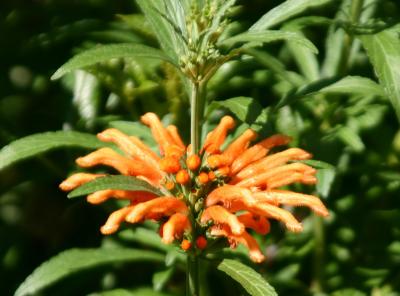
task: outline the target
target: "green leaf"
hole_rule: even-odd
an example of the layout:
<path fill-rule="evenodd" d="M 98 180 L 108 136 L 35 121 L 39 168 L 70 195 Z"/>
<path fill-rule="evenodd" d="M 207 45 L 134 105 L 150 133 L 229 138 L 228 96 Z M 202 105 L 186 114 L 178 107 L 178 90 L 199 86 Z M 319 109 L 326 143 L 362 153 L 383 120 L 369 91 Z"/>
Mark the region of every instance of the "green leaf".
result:
<path fill-rule="evenodd" d="M 132 290 L 121 289 L 116 289 L 95 293 L 87 295 L 89 296 L 171 296 L 171 294 L 168 294 L 154 291 L 152 288 L 148 287 L 142 287 Z"/>
<path fill-rule="evenodd" d="M 81 69 L 95 64 L 100 62 L 104 62 L 116 58 L 147 58 L 160 59 L 169 62 L 174 65 L 177 65 L 171 59 L 160 50 L 155 48 L 139 44 L 126 44 L 122 43 L 118 44 L 102 45 L 82 52 L 74 56 L 56 71 L 51 78 L 53 80 L 57 79 L 69 72 L 77 69 Z"/>
<path fill-rule="evenodd" d="M 248 43 L 243 46 L 248 47 L 252 47 L 257 46 L 261 43 L 268 43 L 281 40 L 288 41 L 295 43 L 307 48 L 313 52 L 318 54 L 318 50 L 311 41 L 304 37 L 300 34 L 296 32 L 292 32 L 277 30 L 264 30 L 266 31 L 254 32 L 247 32 L 233 36 L 224 40 L 219 43 L 220 46 L 231 46 L 237 43 Z"/>
<path fill-rule="evenodd" d="M 371 95 L 384 96 L 384 92 L 382 88 L 379 84 L 372 80 L 368 78 L 359 76 L 347 76 L 342 79 L 334 83 L 322 88 L 317 92 L 322 93 L 327 93 L 348 94 Z"/>
<path fill-rule="evenodd" d="M 317 193 L 321 196 L 325 198 L 327 198 L 328 197 L 334 181 L 336 173 L 334 169 L 328 168 L 324 169 L 319 169 L 317 172 L 316 176 L 318 181 L 316 187 Z"/>
<path fill-rule="evenodd" d="M 89 194 L 97 191 L 109 189 L 121 190 L 140 191 L 145 191 L 153 193 L 159 196 L 163 194 L 156 188 L 151 185 L 147 182 L 143 180 L 130 176 L 117 175 L 115 176 L 108 176 L 97 178 L 92 181 L 88 182 L 77 188 L 68 194 L 68 198 L 72 198 L 80 196 Z"/>
<path fill-rule="evenodd" d="M 153 274 L 152 282 L 153 284 L 153 289 L 156 291 L 161 291 L 172 277 L 174 273 L 174 267 L 171 267 L 164 270 L 159 271 Z"/>
<path fill-rule="evenodd" d="M 251 26 L 250 31 L 258 31 L 267 29 L 276 25 L 292 17 L 301 13 L 307 9 L 314 7 L 320 6 L 331 2 L 331 0 L 288 0 L 274 8 L 261 17 L 258 21 Z"/>
<path fill-rule="evenodd" d="M 147 229 L 143 227 L 136 227 L 132 229 L 128 229 L 118 232 L 118 236 L 122 239 L 138 243 L 144 246 L 156 249 L 160 251 L 165 252 L 169 251 L 174 248 L 170 245 L 167 245 L 161 242 L 160 236 L 156 232 L 152 230 Z"/>
<path fill-rule="evenodd" d="M 346 126 L 341 126 L 336 132 L 337 137 L 345 144 L 352 148 L 353 151 L 357 152 L 361 152 L 365 150 L 365 146 L 360 136 L 352 129 Z"/>
<path fill-rule="evenodd" d="M 335 168 L 334 166 L 326 162 L 321 161 L 317 160 L 302 160 L 297 162 L 301 162 L 311 166 L 317 169 L 329 169 L 334 170 Z"/>
<path fill-rule="evenodd" d="M 237 97 L 229 99 L 222 101 L 213 101 L 208 107 L 207 114 L 210 114 L 214 110 L 220 107 L 226 108 L 236 116 L 240 120 L 250 125 L 255 122 L 262 109 L 261 105 L 254 99 L 249 97 Z"/>
<path fill-rule="evenodd" d="M 360 36 L 360 38 L 364 47 L 365 48 L 380 82 L 383 87 L 385 92 L 389 98 L 394 108 L 398 118 L 400 121 L 400 83 L 399 85 L 400 77 L 400 41 L 397 33 L 390 30 L 385 30 L 377 34 Z"/>
<path fill-rule="evenodd" d="M 1 170 L 10 165 L 17 162 L 50 150 L 63 147 L 77 147 L 90 149 L 94 149 L 106 146 L 108 145 L 95 138 L 96 136 L 89 134 L 72 131 L 58 131 L 56 132 L 49 132 L 31 135 L 17 140 L 4 147 L 0 150 L 0 170 Z"/>
<path fill-rule="evenodd" d="M 250 295 L 255 296 L 269 296 L 278 295 L 273 287 L 258 273 L 251 268 L 245 265 L 238 261 L 229 259 L 224 259 L 218 264 L 217 268 L 227 274 L 235 280 L 242 285 L 242 286 Z"/>
<path fill-rule="evenodd" d="M 63 252 L 44 263 L 34 270 L 32 274 L 26 278 L 16 291 L 15 296 L 32 295 L 37 294 L 45 288 L 72 274 L 92 268 L 109 264 L 143 261 L 147 261 L 161 263 L 164 261 L 164 256 L 158 253 L 150 251 L 119 248 L 111 248 L 109 249 L 71 249 Z"/>

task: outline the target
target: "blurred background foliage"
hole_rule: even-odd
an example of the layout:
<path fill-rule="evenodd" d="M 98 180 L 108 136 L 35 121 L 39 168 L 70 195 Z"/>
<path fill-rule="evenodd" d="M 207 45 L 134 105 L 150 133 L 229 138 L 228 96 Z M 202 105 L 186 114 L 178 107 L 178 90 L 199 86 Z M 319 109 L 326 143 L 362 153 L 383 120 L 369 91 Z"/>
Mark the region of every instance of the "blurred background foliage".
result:
<path fill-rule="evenodd" d="M 303 14 L 320 17 L 290 20 L 279 26 L 288 30 L 300 30 L 320 49 L 317 56 L 302 52 L 291 43 L 268 45 L 252 50 L 249 55 L 226 63 L 209 83 L 209 99 L 220 101 L 241 96 L 253 98 L 257 104 L 254 112 L 269 110 L 265 133 L 278 132 L 293 136 L 293 144 L 314 153 L 314 158 L 332 164 L 320 170 L 320 183 L 316 189 L 332 213 L 325 222 L 303 210 L 296 211 L 296 215 L 303 218 L 305 229 L 302 234 L 289 234 L 274 222 L 272 233 L 260 239 L 268 258 L 266 265 L 254 266 L 277 290 L 280 295 L 399 295 L 400 281 L 400 137 L 399 122 L 388 98 L 363 90 L 324 90 L 319 84 L 329 84 L 349 75 L 367 77 L 375 81 L 374 71 L 363 48 L 353 35 L 358 30 L 370 30 L 397 23 L 400 16 L 400 4 L 395 0 L 370 1 L 357 19 L 352 19 L 350 1 L 333 1 Z M 0 147 L 25 135 L 52 130 L 75 130 L 94 133 L 112 125 L 148 140 L 148 133 L 136 124 L 129 125 L 125 121 L 137 121 L 143 112 L 152 111 L 162 116 L 164 121 L 176 123 L 189 142 L 189 105 L 176 70 L 162 62 L 145 59 L 114 59 L 82 71 L 76 71 L 55 82 L 49 80 L 56 69 L 73 55 L 97 44 L 137 42 L 157 47 L 156 39 L 132 0 L 89 0 L 81 1 L 59 0 L 3 0 L 0 6 Z M 74 159 L 84 151 L 60 150 L 21 163 L 0 171 L 0 295 L 10 295 L 37 266 L 67 248 L 117 245 L 159 250 L 166 255 L 166 264 L 130 263 L 98 268 L 66 279 L 46 291 L 42 295 L 80 295 L 122 287 L 129 289 L 154 285 L 157 289 L 179 294 L 183 292 L 184 266 L 180 260 L 181 253 L 159 246 L 153 232 L 146 232 L 150 225 L 133 230 L 129 228 L 114 237 L 102 237 L 98 229 L 114 205 L 90 206 L 83 200 L 67 200 L 65 194 L 59 191 L 58 185 L 65 176 L 76 169 Z M 241 0 L 231 14 L 230 32 L 241 32 L 282 1 Z M 222 274 L 214 272 L 209 275 L 209 295 L 243 295 L 238 286 L 234 285 Z M 217 107 L 222 105 L 229 108 L 210 112 L 204 127 L 211 125 L 225 112 L 233 109 L 227 104 L 212 103 Z M 122 290 L 114 290 L 115 295 L 125 295 Z M 146 295 L 146 290 L 139 290 L 138 295 Z M 358 21 L 365 26 L 351 26 Z"/>

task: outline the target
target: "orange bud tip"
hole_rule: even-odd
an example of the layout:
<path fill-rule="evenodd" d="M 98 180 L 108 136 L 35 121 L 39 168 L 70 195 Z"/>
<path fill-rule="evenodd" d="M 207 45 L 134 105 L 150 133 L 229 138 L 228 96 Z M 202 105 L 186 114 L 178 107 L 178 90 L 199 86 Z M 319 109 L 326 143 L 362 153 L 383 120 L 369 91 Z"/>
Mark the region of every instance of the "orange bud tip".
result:
<path fill-rule="evenodd" d="M 196 240 L 196 245 L 198 249 L 202 250 L 206 248 L 207 246 L 207 239 L 203 236 L 199 236 Z"/>
<path fill-rule="evenodd" d="M 179 159 L 175 157 L 166 157 L 162 159 L 161 159 L 159 163 L 160 167 L 161 170 L 167 173 L 173 174 L 177 173 L 180 169 L 180 166 Z"/>
<path fill-rule="evenodd" d="M 227 166 L 225 166 L 220 168 L 216 171 L 216 174 L 219 176 L 228 176 L 230 172 L 230 168 Z"/>
<path fill-rule="evenodd" d="M 183 241 L 182 239 L 181 246 L 182 250 L 187 251 L 191 248 L 191 242 L 185 239 Z"/>
<path fill-rule="evenodd" d="M 170 191 L 174 189 L 175 185 L 175 183 L 171 181 L 169 181 L 165 183 L 165 188 Z"/>
<path fill-rule="evenodd" d="M 188 183 L 188 182 L 190 179 L 190 177 L 187 171 L 185 170 L 182 170 L 178 171 L 178 172 L 176 176 L 176 181 L 180 184 L 184 185 L 184 184 Z"/>
<path fill-rule="evenodd" d="M 212 171 L 211 170 L 208 174 L 208 179 L 212 181 L 215 180 L 216 177 L 214 172 Z"/>
<path fill-rule="evenodd" d="M 198 182 L 201 184 L 206 184 L 209 180 L 209 174 L 208 174 L 205 172 L 201 172 L 198 177 Z"/>
<path fill-rule="evenodd" d="M 194 171 L 198 169 L 201 163 L 200 157 L 198 155 L 194 154 L 195 155 L 191 155 L 187 158 L 186 162 L 188 169 Z"/>

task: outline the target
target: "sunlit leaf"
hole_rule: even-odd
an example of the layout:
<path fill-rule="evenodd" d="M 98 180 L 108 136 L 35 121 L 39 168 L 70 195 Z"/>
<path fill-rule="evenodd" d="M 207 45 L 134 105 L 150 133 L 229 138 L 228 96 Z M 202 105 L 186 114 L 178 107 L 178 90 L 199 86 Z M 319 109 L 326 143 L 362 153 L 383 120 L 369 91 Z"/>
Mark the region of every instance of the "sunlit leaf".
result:
<path fill-rule="evenodd" d="M 116 58 L 150 58 L 163 60 L 175 65 L 174 61 L 160 50 L 155 48 L 140 44 L 120 44 L 102 45 L 82 52 L 74 56 L 57 70 L 50 79 L 56 80 L 65 74 L 76 69 L 82 69 L 100 62 L 104 62 Z"/>
<path fill-rule="evenodd" d="M 67 147 L 74 147 L 90 149 L 100 148 L 101 147 L 106 146 L 106 144 L 97 139 L 94 135 L 72 131 L 59 131 L 55 132 L 49 132 L 31 135 L 17 140 L 4 147 L 0 150 L 0 170 L 14 163 L 48 151 L 53 149 Z"/>
<path fill-rule="evenodd" d="M 115 175 L 117 176 L 109 176 L 97 178 L 92 181 L 88 182 L 77 188 L 68 194 L 68 198 L 72 198 L 92 193 L 97 191 L 109 189 L 121 190 L 140 191 L 145 191 L 153 193 L 157 195 L 161 195 L 160 191 L 145 181 L 131 176 Z"/>
<path fill-rule="evenodd" d="M 153 289 L 156 291 L 161 291 L 171 278 L 174 272 L 174 268 L 172 267 L 159 271 L 153 274 L 152 282 L 153 284 Z"/>
<path fill-rule="evenodd" d="M 390 30 L 385 30 L 377 34 L 360 36 L 360 38 L 365 48 L 380 82 L 383 87 L 385 92 L 389 98 L 394 108 L 398 118 L 400 121 L 400 83 L 399 85 L 400 77 L 400 41 L 397 33 Z"/>
<path fill-rule="evenodd" d="M 273 287 L 258 273 L 251 268 L 236 260 L 224 259 L 219 263 L 217 268 L 227 274 L 240 284 L 250 295 L 255 296 L 269 296 L 278 295 Z"/>
<path fill-rule="evenodd" d="M 15 296 L 32 295 L 36 295 L 45 288 L 52 285 L 62 279 L 75 273 L 99 266 L 101 266 L 109 264 L 146 261 L 162 263 L 164 259 L 164 256 L 155 252 L 143 250 L 116 248 L 111 248 L 109 249 L 71 249 L 63 252 L 44 263 L 34 270 L 32 274 L 21 284 L 15 294 Z"/>
<path fill-rule="evenodd" d="M 288 0 L 277 6 L 265 14 L 255 23 L 250 27 L 249 31 L 255 31 L 264 30 L 274 26 L 292 17 L 301 13 L 307 9 L 314 7 L 321 6 L 328 3 L 333 0 Z"/>
<path fill-rule="evenodd" d="M 251 124 L 255 122 L 262 109 L 261 105 L 254 99 L 249 97 L 237 97 L 229 99 L 222 101 L 213 101 L 208 107 L 207 113 L 210 114 L 214 110 L 219 107 L 226 108 L 236 116 L 241 121 L 246 123 Z"/>
<path fill-rule="evenodd" d="M 319 169 L 317 172 L 316 176 L 318 181 L 316 187 L 317 193 L 321 196 L 325 198 L 327 198 L 328 197 L 332 187 L 335 177 L 336 174 L 334 169 L 329 168 L 325 168 L 323 169 Z"/>
<path fill-rule="evenodd" d="M 285 41 L 287 40 L 291 42 L 296 43 L 307 48 L 313 52 L 318 54 L 318 49 L 313 45 L 311 41 L 304 37 L 300 34 L 295 32 L 282 31 L 278 30 L 265 30 L 267 31 L 253 32 L 247 32 L 233 36 L 224 40 L 219 43 L 220 46 L 231 46 L 237 43 L 247 43 L 243 46 L 248 47 L 258 46 L 260 44 L 273 42 L 278 41 Z"/>

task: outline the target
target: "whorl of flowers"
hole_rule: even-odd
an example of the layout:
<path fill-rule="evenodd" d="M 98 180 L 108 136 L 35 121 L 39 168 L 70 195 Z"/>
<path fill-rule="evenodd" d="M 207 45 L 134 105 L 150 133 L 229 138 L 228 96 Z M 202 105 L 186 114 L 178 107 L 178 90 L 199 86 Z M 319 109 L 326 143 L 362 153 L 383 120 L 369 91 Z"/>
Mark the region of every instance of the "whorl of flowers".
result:
<path fill-rule="evenodd" d="M 87 196 L 87 202 L 94 204 L 99 204 L 111 198 L 122 199 L 130 201 L 129 205 L 113 212 L 101 228 L 101 232 L 107 235 L 116 232 L 122 222 L 139 223 L 149 219 L 161 222 L 160 235 L 164 243 L 180 242 L 182 249 L 189 251 L 199 251 L 205 249 L 209 240 L 224 236 L 232 248 L 241 243 L 249 249 L 250 258 L 257 263 L 266 259 L 249 230 L 264 235 L 270 231 L 269 219 L 279 220 L 292 232 L 302 231 L 302 225 L 289 211 L 279 207 L 280 205 L 297 206 L 307 206 L 318 215 L 327 216 L 328 212 L 318 197 L 286 190 L 277 189 L 297 182 L 307 184 L 316 184 L 315 169 L 297 160 L 305 160 L 311 158 L 311 154 L 299 148 L 290 148 L 276 153 L 268 154 L 273 147 L 287 144 L 291 139 L 283 135 L 274 135 L 252 145 L 257 136 L 256 132 L 249 129 L 232 141 L 225 149 L 221 148 L 227 136 L 228 131 L 234 129 L 235 121 L 229 116 L 223 117 L 217 127 L 209 133 L 199 154 L 192 154 L 190 145 L 186 148 L 175 126 L 171 125 L 165 128 L 155 113 L 147 113 L 140 118 L 144 124 L 150 127 L 153 136 L 159 146 L 160 156 L 154 152 L 137 137 L 128 136 L 116 129 L 108 129 L 98 134 L 100 140 L 114 143 L 123 151 L 124 156 L 110 148 L 102 148 L 76 160 L 78 165 L 85 168 L 101 165 L 111 166 L 122 174 L 139 178 L 160 189 L 164 196 L 159 196 L 145 191 L 101 190 Z M 76 173 L 60 184 L 62 190 L 68 191 L 105 174 Z"/>

